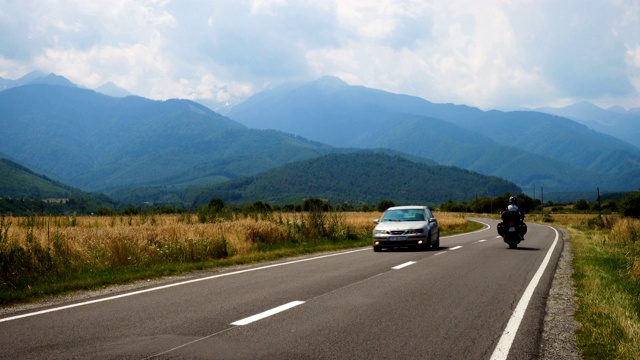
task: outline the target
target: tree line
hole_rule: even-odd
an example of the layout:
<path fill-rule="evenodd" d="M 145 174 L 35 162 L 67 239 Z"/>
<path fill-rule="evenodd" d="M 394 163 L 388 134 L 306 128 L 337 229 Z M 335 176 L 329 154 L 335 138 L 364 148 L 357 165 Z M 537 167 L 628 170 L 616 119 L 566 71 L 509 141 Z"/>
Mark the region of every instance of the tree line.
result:
<path fill-rule="evenodd" d="M 71 198 L 67 203 L 49 203 L 38 200 L 0 198 L 0 214 L 8 214 L 17 216 L 32 215 L 92 214 L 102 216 L 153 214 L 179 214 L 196 211 L 205 220 L 213 214 L 220 215 L 223 211 L 241 213 L 245 215 L 278 211 L 289 212 L 318 211 L 327 212 L 334 211 L 353 212 L 357 211 L 366 212 L 376 211 L 381 212 L 398 204 L 390 199 L 383 199 L 374 204 L 363 203 L 355 204 L 347 202 L 332 204 L 327 200 L 314 197 L 304 199 L 303 203 L 279 205 L 260 200 L 245 205 L 225 204 L 222 199 L 214 198 L 204 205 L 194 209 L 185 209 L 184 207 L 168 205 L 142 205 L 138 206 L 128 205 L 118 210 L 114 207 L 96 206 L 95 202 L 87 198 Z M 557 213 L 564 212 L 616 214 L 631 217 L 640 218 L 640 191 L 623 194 L 613 199 L 589 201 L 582 198 L 570 203 L 557 203 L 550 201 L 544 204 L 545 209 Z M 437 206 L 431 206 L 433 210 L 437 210 L 445 212 L 498 213 L 507 208 L 509 196 L 515 196 L 521 209 L 526 213 L 541 211 L 543 206 L 541 200 L 532 198 L 523 193 L 513 194 L 508 192 L 495 197 L 476 197 L 469 201 L 446 201 Z"/>

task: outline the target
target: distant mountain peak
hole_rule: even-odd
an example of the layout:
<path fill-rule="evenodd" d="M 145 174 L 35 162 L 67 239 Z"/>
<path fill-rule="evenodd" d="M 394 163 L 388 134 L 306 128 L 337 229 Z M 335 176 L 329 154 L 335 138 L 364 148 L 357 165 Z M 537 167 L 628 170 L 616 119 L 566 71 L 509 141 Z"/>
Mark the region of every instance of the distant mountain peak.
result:
<path fill-rule="evenodd" d="M 602 110 L 601 108 L 594 104 L 588 101 L 580 101 L 576 103 L 566 107 L 569 108 L 588 109 L 597 109 Z"/>
<path fill-rule="evenodd" d="M 112 82 L 108 82 L 104 84 L 95 89 L 96 92 L 106 95 L 114 97 L 126 97 L 132 95 L 131 93 Z"/>
<path fill-rule="evenodd" d="M 2 83 L 4 89 L 22 86 L 32 84 L 36 84 L 55 85 L 71 87 L 77 88 L 78 86 L 66 78 L 62 76 L 53 73 L 45 74 L 43 71 L 35 70 L 28 73 L 16 80 L 3 79 Z"/>
<path fill-rule="evenodd" d="M 30 82 L 30 84 L 39 84 L 54 85 L 72 87 L 77 87 L 77 85 L 73 83 L 65 77 L 51 73 L 47 75 Z"/>
<path fill-rule="evenodd" d="M 346 82 L 339 78 L 334 76 L 324 76 L 312 82 L 309 84 L 323 90 L 331 91 L 344 89 L 350 87 Z"/>
<path fill-rule="evenodd" d="M 42 78 L 46 76 L 46 74 L 41 71 L 37 70 L 34 70 L 23 76 L 17 80 L 16 81 L 21 84 L 26 84 Z"/>

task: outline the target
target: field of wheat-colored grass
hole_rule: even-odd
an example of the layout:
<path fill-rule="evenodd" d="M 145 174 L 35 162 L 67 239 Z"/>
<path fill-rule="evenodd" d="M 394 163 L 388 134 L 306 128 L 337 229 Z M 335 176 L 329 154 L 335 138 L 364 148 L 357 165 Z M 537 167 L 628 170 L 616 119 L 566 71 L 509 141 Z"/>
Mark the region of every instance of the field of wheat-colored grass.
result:
<path fill-rule="evenodd" d="M 0 285 L 14 287 L 30 279 L 56 274 L 92 270 L 105 270 L 123 267 L 146 267 L 156 265 L 198 263 L 250 256 L 279 247 L 306 247 L 309 252 L 314 245 L 328 251 L 333 244 L 341 244 L 335 249 L 368 244 L 374 225 L 373 220 L 380 217 L 381 213 L 372 212 L 286 213 L 275 212 L 244 215 L 239 213 L 227 214 L 222 218 L 201 223 L 197 214 L 119 216 L 25 217 L 2 217 L 0 224 Z M 444 234 L 463 229 L 468 222 L 459 214 L 439 213 L 437 216 Z"/>
<path fill-rule="evenodd" d="M 219 240 L 224 239 L 237 255 L 251 252 L 258 242 L 275 243 L 305 235 L 314 236 L 313 231 L 301 228 L 311 226 L 309 216 L 303 213 L 273 213 L 248 217 L 238 216 L 232 219 L 199 224 L 196 214 L 127 216 L 100 217 L 96 216 L 11 218 L 7 217 L 3 220 L 7 240 L 16 245 L 26 245 L 36 243 L 45 248 L 58 246 L 81 261 L 87 261 L 91 254 L 111 251 L 124 255 L 124 250 L 129 249 L 128 257 L 137 257 L 139 261 L 146 256 L 155 256 L 165 248 L 172 245 L 192 243 L 196 240 Z M 375 212 L 326 213 L 321 225 L 346 228 L 353 233 L 363 235 L 370 234 L 376 224 L 372 222 L 383 214 Z M 465 226 L 468 222 L 462 215 L 455 213 L 435 213 L 443 232 L 452 231 Z M 128 260 L 116 257 L 122 264 Z M 293 234 L 293 228 L 297 229 L 297 234 Z"/>

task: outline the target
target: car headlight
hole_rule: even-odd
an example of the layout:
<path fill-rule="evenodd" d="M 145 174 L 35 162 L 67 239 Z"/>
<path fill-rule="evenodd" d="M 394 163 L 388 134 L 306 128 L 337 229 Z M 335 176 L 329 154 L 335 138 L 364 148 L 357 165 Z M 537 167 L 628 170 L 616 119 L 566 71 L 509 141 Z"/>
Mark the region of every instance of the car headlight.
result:
<path fill-rule="evenodd" d="M 408 234 L 421 234 L 423 233 L 423 229 L 421 228 L 419 229 L 411 229 L 406 232 Z"/>
<path fill-rule="evenodd" d="M 384 235 L 388 234 L 388 231 L 386 230 L 374 230 L 374 235 Z"/>

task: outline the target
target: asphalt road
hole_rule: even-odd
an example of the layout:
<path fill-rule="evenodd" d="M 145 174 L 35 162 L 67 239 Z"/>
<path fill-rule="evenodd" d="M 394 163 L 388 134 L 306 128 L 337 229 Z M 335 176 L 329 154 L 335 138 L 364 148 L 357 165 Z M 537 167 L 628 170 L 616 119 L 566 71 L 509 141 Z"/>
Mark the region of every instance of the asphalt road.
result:
<path fill-rule="evenodd" d="M 529 223 L 529 232 L 519 248 L 511 250 L 496 234 L 495 221 L 482 219 L 490 228 L 473 233 L 442 238 L 440 251 L 384 251 L 376 254 L 369 248 L 320 255 L 227 270 L 206 277 L 45 308 L 3 315 L 0 319 L 0 359 L 388 359 L 531 359 L 538 353 L 547 293 L 562 246 L 562 240 L 554 228 Z"/>

